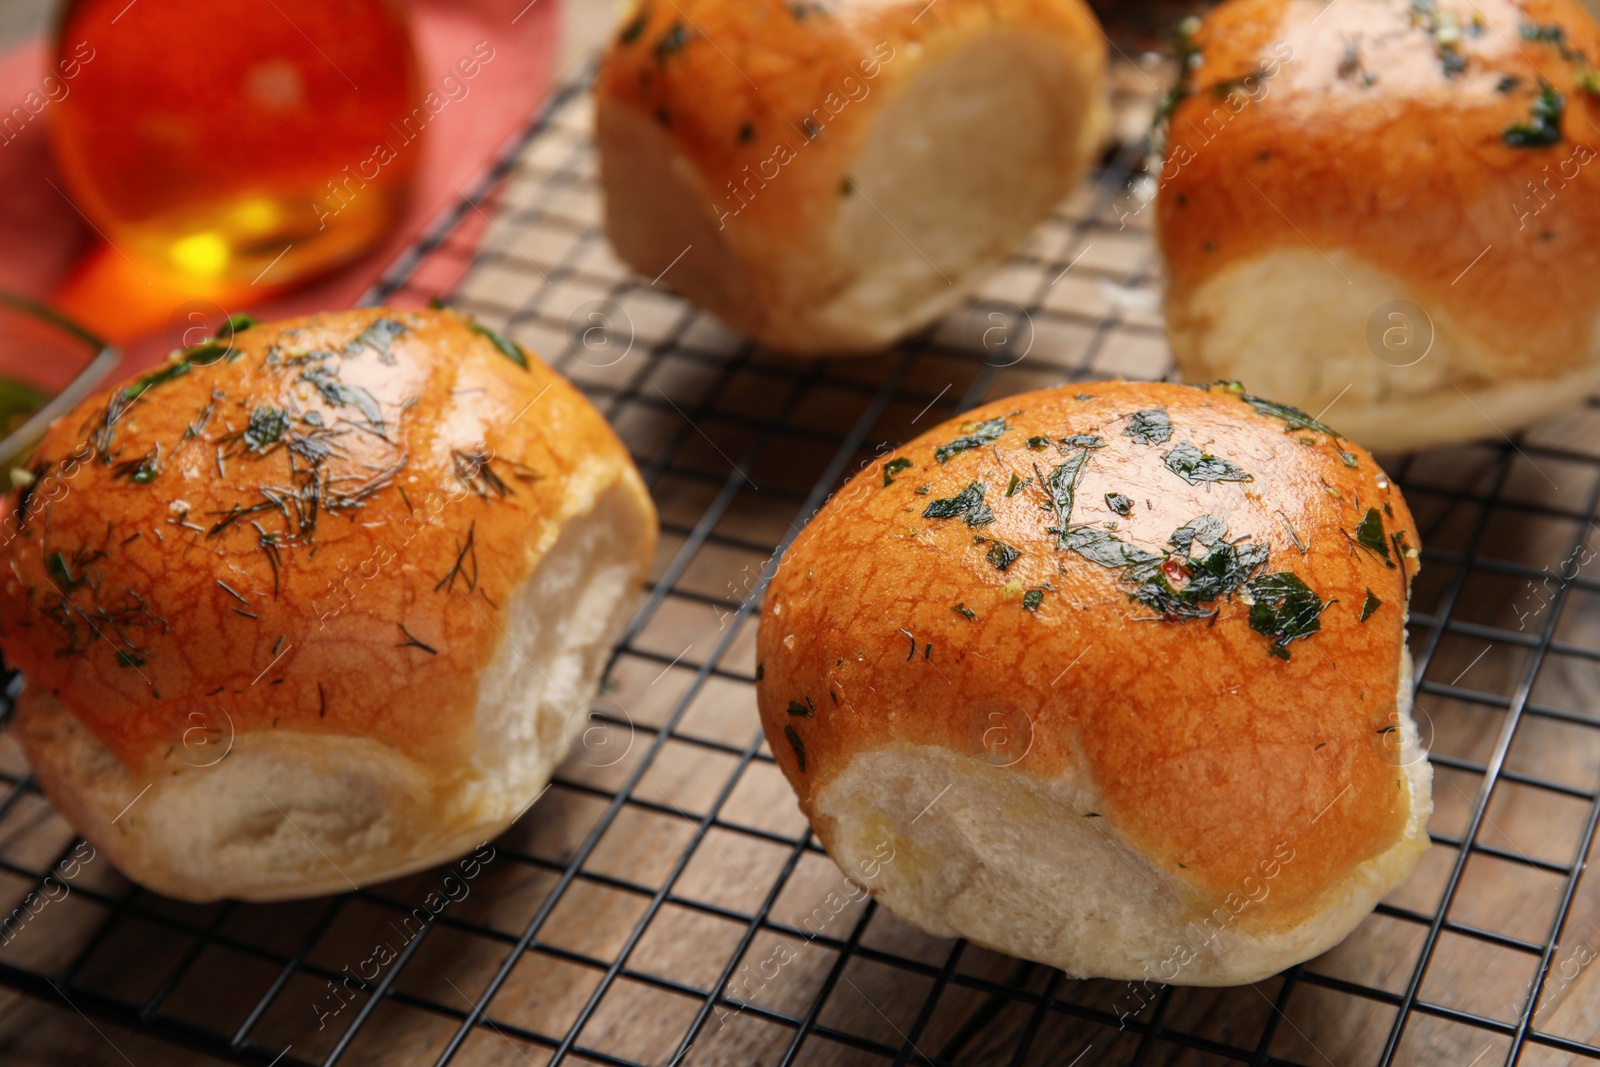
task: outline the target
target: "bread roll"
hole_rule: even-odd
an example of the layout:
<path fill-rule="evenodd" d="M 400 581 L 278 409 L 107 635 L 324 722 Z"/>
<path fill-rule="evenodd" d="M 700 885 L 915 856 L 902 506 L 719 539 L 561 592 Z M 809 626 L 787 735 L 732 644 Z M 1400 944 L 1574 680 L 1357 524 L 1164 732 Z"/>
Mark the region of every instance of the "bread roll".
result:
<path fill-rule="evenodd" d="M 605 55 L 597 86 L 597 127 L 607 232 L 619 255 L 645 276 L 690 297 L 750 338 L 783 351 L 830 354 L 880 348 L 932 321 L 958 303 L 979 271 L 1005 256 L 1070 191 L 1098 150 L 1107 121 L 1104 85 L 1106 44 L 1082 0 L 644 0 L 625 17 Z"/>
<path fill-rule="evenodd" d="M 769 745 L 833 860 L 903 920 L 935 936 L 958 936 L 1080 975 L 1197 986 L 1257 980 L 1325 950 L 1348 934 L 1426 849 L 1431 775 L 1412 722 L 1405 622 L 1418 536 L 1402 497 L 1369 455 L 1308 417 L 1223 384 L 1214 387 L 1104 382 L 1019 395 L 966 413 L 886 456 L 851 481 L 797 537 L 768 590 L 759 635 L 759 705 Z"/>
<path fill-rule="evenodd" d="M 1314 413 L 1337 401 L 1328 418 L 1372 449 L 1409 449 L 1509 433 L 1582 398 L 1600 384 L 1600 168 L 1596 159 L 1600 49 L 1600 35 L 1591 16 L 1571 0 L 1445 0 L 1424 5 L 1402 0 L 1233 0 L 1211 12 L 1191 44 L 1198 51 L 1171 117 L 1157 200 L 1160 245 L 1166 261 L 1168 334 L 1183 375 L 1194 382 L 1229 377 Z"/>
<path fill-rule="evenodd" d="M 42 442 L 0 524 L 0 650 L 26 678 L 13 729 L 48 796 L 74 827 L 137 883 L 174 898 L 273 900 L 348 890 L 440 863 L 494 836 L 535 799 L 583 721 L 611 646 L 653 555 L 655 511 L 627 452 L 591 405 L 555 373 L 514 345 L 452 313 L 365 309 L 241 329 L 89 401 L 56 423 Z"/>

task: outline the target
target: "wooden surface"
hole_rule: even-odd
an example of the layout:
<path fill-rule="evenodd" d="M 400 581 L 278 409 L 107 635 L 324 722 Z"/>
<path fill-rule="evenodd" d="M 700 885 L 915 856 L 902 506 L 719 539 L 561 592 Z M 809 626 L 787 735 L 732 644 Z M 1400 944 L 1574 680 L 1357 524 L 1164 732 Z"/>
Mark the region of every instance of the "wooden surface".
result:
<path fill-rule="evenodd" d="M 1124 984 L 1061 980 L 1041 967 L 922 936 L 860 902 L 832 910 L 848 887 L 827 858 L 801 845 L 806 826 L 773 763 L 739 756 L 758 742 L 752 690 L 754 620 L 733 615 L 838 447 L 897 367 L 908 377 L 844 465 L 847 472 L 955 405 L 1082 376 L 1159 376 L 1166 368 L 1148 234 L 1124 197 L 1081 226 L 1092 197 L 1085 189 L 986 287 L 985 298 L 1038 306 L 1025 359 L 987 369 L 979 346 L 990 308 L 952 315 L 935 346 L 903 367 L 897 354 L 827 367 L 825 378 L 759 355 L 731 377 L 720 373 L 738 343 L 692 310 L 644 286 L 617 297 L 633 322 L 634 346 L 621 361 L 570 359 L 563 368 L 595 397 L 641 460 L 671 460 L 653 488 L 666 527 L 656 573 L 678 573 L 672 588 L 619 659 L 605 697 L 616 723 L 572 755 L 549 794 L 496 845 L 497 853 L 403 963 L 382 969 L 393 985 L 338 1062 L 382 1066 L 433 1063 L 459 1017 L 479 995 L 512 947 L 678 707 L 684 713 L 488 1008 L 494 1026 L 475 1029 L 454 1064 L 544 1065 L 549 1047 L 504 1033 L 511 1026 L 561 1039 L 635 933 L 624 966 L 576 1037 L 582 1047 L 640 1063 L 665 1066 L 713 990 L 754 1007 L 718 1006 L 682 1063 L 722 1067 L 778 1063 L 795 1034 L 755 1009 L 802 1017 L 891 1051 L 887 1058 L 813 1034 L 793 1062 L 809 1065 L 889 1064 L 902 1045 L 960 1065 L 1010 1064 L 1034 1014 L 1028 1004 L 986 992 L 983 982 L 1054 998 L 1022 1062 L 1065 1066 L 1131 1063 L 1143 1038 L 1074 1015 L 1130 1006 Z M 1600 476 L 1600 412 L 1582 409 L 1528 434 L 1522 456 L 1494 443 L 1417 456 L 1401 479 L 1429 550 L 1412 609 L 1427 616 L 1453 596 L 1454 620 L 1477 628 L 1443 635 L 1423 681 L 1455 689 L 1418 698 L 1425 739 L 1441 756 L 1479 766 L 1492 756 L 1512 703 L 1531 678 L 1531 701 L 1506 755 L 1506 772 L 1589 792 L 1600 789 L 1600 563 L 1540 585 L 1489 560 L 1558 575 L 1586 528 L 1576 518 L 1543 512 L 1586 512 Z M 161 1016 L 231 1034 L 297 951 L 330 974 L 409 943 L 396 924 L 443 879 L 430 871 L 357 897 L 268 907 L 191 907 L 140 894 L 98 943 L 93 938 L 126 886 L 101 858 L 81 863 L 65 898 L 44 906 L 0 952 L 1 962 L 57 974 L 90 946 L 74 986 L 138 1006 L 159 991 L 206 932 L 210 940 L 160 1003 Z M 588 229 L 598 214 L 580 99 L 531 147 L 500 200 L 488 258 L 460 292 L 461 304 L 512 333 L 545 355 L 565 351 L 567 311 L 616 290 L 625 273 Z M 1374 1063 L 1394 1018 L 1393 1006 L 1310 978 L 1298 980 L 1278 1013 L 1284 978 L 1228 990 L 1176 990 L 1131 1020 L 1253 1051 L 1270 1028 L 1270 1054 L 1309 1067 Z M 1506 778 L 1493 791 L 1477 841 L 1506 855 L 1473 854 L 1447 913 L 1452 922 L 1543 946 L 1567 881 L 1527 861 L 1574 864 L 1592 804 Z M 80 1015 L 71 1005 L 0 993 L 0 1064 L 187 1065 L 219 1062 Z M 1428 1003 L 1517 1022 L 1538 957 L 1448 930 L 1441 936 L 1419 993 Z M 1551 981 L 1533 1021 L 1540 1031 L 1600 1043 L 1600 968 L 1578 962 L 1600 954 L 1600 885 L 1581 879 L 1572 902 Z M 248 1034 L 253 1044 L 319 1060 L 365 1007 L 364 994 L 342 1003 L 303 968 L 292 975 Z M 1400 994 L 1414 970 L 1427 927 L 1410 918 L 1376 914 L 1307 973 Z M 41 874 L 73 844 L 72 832 L 38 797 L 26 796 L 0 822 L 0 914 L 18 905 Z M 1454 1067 L 1505 1062 L 1506 1037 L 1421 1012 L 1410 1019 L 1396 1063 Z M 1429 919 L 1438 909 L 1458 850 L 1438 844 L 1387 904 Z M 1437 766 L 1433 832 L 1454 839 L 1466 830 L 1482 775 Z M 1142 1063 L 1196 1065 L 1229 1061 L 1154 1038 Z M 706 544 L 686 551 L 689 535 L 726 485 L 735 490 Z M 1548 625 L 1559 643 L 1536 667 L 1524 642 Z M 788 430 L 754 454 L 760 424 L 783 412 Z M 1530 1045 L 1522 1064 L 1589 1062 Z M 23 773 L 14 745 L 0 738 L 0 775 Z M 823 937 L 811 942 L 791 932 L 821 909 Z M 752 917 L 776 889 L 767 920 L 740 954 Z M 1475 543 L 1483 564 L 1464 575 L 1456 564 Z M 696 826 L 724 792 L 716 824 L 702 836 Z M 670 883 L 668 900 L 646 921 L 653 894 Z M 840 942 L 862 946 L 839 968 Z M 696 675 L 726 640 L 709 678 Z M 1144 74 L 1121 74 L 1136 95 Z"/>

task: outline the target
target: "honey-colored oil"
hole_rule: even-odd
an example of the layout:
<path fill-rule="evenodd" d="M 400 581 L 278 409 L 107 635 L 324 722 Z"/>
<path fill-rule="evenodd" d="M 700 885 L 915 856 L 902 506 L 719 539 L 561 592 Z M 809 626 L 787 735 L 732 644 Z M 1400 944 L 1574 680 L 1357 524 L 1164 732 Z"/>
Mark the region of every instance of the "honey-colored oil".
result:
<path fill-rule="evenodd" d="M 51 144 L 69 193 L 120 254 L 172 278 L 279 287 L 347 262 L 373 246 L 400 213 L 418 161 L 419 146 L 402 126 L 416 93 L 416 72 L 408 21 L 398 4 L 382 0 L 277 0 L 243 3 L 189 0 L 72 0 L 62 12 L 57 58 L 79 63 L 66 96 L 53 106 Z"/>

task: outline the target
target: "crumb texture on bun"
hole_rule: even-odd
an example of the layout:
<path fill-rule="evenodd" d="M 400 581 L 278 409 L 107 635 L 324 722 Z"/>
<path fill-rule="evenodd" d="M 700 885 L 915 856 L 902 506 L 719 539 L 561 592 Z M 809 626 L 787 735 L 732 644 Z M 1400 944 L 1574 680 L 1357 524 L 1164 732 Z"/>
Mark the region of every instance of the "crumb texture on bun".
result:
<path fill-rule="evenodd" d="M 1079 0 L 939 0 L 643 0 L 627 13 L 605 55 L 598 82 L 596 119 L 608 236 L 621 258 L 645 275 L 693 299 L 745 335 L 774 348 L 801 353 L 845 353 L 882 348 L 958 304 L 977 273 L 1012 251 L 1081 178 L 1104 138 L 1106 45 L 1093 15 Z"/>
<path fill-rule="evenodd" d="M 1192 61 L 1174 97 L 1157 185 L 1157 231 L 1168 274 L 1167 331 L 1181 371 L 1191 382 L 1234 377 L 1277 399 L 1317 412 L 1336 400 L 1340 428 L 1374 450 L 1413 449 L 1512 432 L 1600 388 L 1600 134 L 1600 27 L 1572 0 L 1441 0 L 1423 6 L 1404 0 L 1359 0 L 1331 5 L 1305 0 L 1229 0 L 1210 13 L 1189 42 Z"/>
<path fill-rule="evenodd" d="M 901 918 L 937 936 L 957 936 L 1082 975 L 1213 986 L 1262 978 L 1337 944 L 1413 866 L 1426 845 L 1431 775 L 1412 719 L 1405 624 L 1410 583 L 1417 570 L 1417 532 L 1402 497 L 1369 454 L 1303 413 L 1247 394 L 1240 387 L 1104 382 L 1024 394 L 971 411 L 883 457 L 849 482 L 794 541 L 767 593 L 759 636 L 758 694 L 763 724 L 773 752 L 830 855 Z"/>
<path fill-rule="evenodd" d="M 535 798 L 577 731 L 654 552 L 656 513 L 626 450 L 583 395 L 515 344 L 451 312 L 364 309 L 259 326 L 242 320 L 155 370 L 93 398 L 56 423 L 39 447 L 0 524 L 0 650 L 26 677 L 13 728 L 48 796 L 73 825 L 135 881 L 174 898 L 272 900 L 346 890 L 444 862 L 498 833 Z"/>

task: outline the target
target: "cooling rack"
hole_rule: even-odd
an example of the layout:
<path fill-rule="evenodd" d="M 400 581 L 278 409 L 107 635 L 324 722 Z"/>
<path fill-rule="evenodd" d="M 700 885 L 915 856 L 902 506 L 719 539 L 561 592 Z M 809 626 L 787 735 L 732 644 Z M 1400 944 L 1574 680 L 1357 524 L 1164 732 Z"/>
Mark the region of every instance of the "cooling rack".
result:
<path fill-rule="evenodd" d="M 495 843 L 469 879 L 447 868 L 335 898 L 272 906 L 176 904 L 128 885 L 48 808 L 11 741 L 0 738 L 0 913 L 28 914 L 0 939 L 0 984 L 83 1016 L 83 1063 L 134 1063 L 116 1040 L 161 1041 L 158 1062 L 262 1064 L 951 1065 L 1542 1065 L 1600 1061 L 1600 891 L 1582 875 L 1600 813 L 1600 597 L 1589 546 L 1600 483 L 1600 410 L 1584 407 L 1521 437 L 1389 461 L 1418 519 L 1425 545 L 1410 617 L 1419 720 L 1436 771 L 1433 845 L 1419 869 L 1338 949 L 1268 981 L 1223 991 L 1169 988 L 1135 1003 L 1122 983 L 1072 980 L 1048 968 L 916 933 L 849 889 L 810 834 L 762 740 L 753 710 L 753 640 L 764 582 L 789 541 L 833 489 L 882 449 L 985 399 L 1067 381 L 1168 373 L 1157 303 L 1159 278 L 1131 139 L 959 312 L 893 352 L 869 360 L 796 363 L 754 348 L 613 258 L 601 232 L 587 78 L 560 90 L 489 175 L 392 267 L 367 301 L 416 305 L 438 297 L 519 339 L 577 382 L 615 425 L 637 458 L 662 513 L 663 541 L 646 602 L 619 645 L 580 746 L 532 812 Z M 1137 131 L 1152 95 L 1145 73 L 1127 64 L 1118 71 L 1121 128 Z"/>

